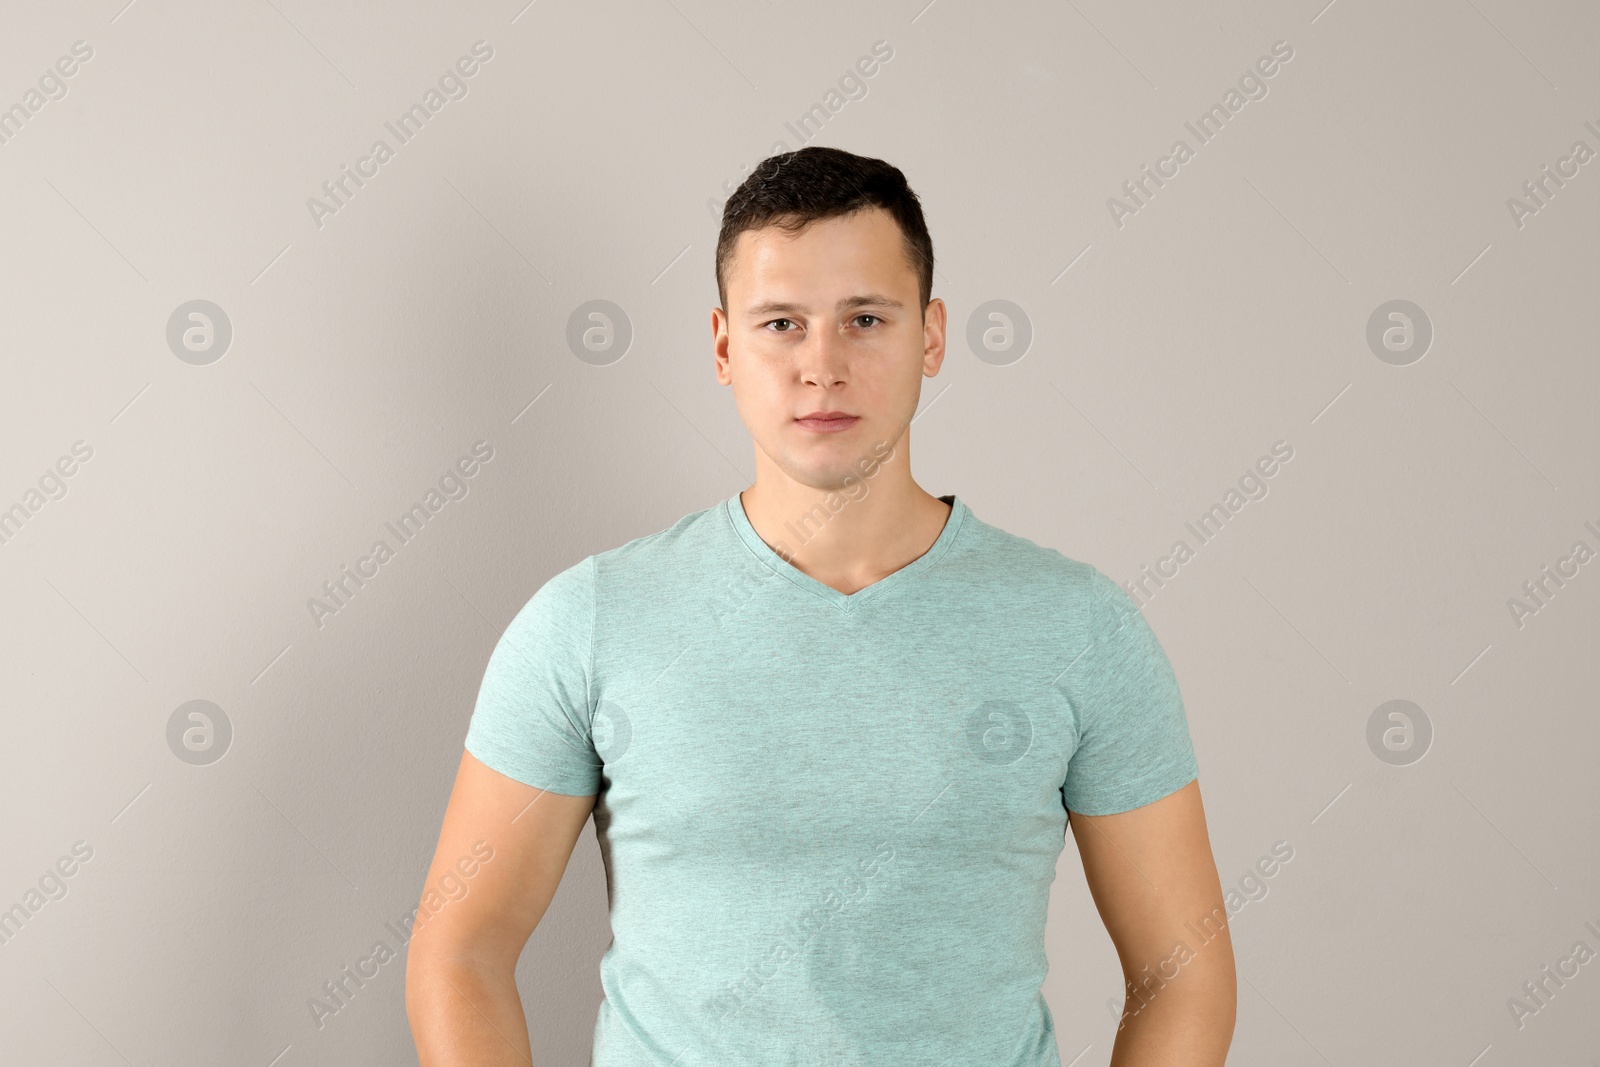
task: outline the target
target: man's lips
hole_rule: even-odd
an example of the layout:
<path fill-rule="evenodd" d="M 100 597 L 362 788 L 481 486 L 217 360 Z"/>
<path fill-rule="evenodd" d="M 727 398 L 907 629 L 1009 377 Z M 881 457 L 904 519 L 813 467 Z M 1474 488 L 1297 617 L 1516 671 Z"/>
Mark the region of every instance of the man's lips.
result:
<path fill-rule="evenodd" d="M 859 416 L 845 415 L 813 415 L 796 419 L 797 424 L 809 430 L 816 432 L 837 432 L 850 428 L 860 421 Z"/>

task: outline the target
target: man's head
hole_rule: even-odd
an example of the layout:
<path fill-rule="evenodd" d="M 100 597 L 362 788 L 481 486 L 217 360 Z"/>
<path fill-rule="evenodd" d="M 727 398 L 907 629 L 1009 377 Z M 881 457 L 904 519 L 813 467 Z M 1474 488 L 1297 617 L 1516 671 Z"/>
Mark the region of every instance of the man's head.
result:
<path fill-rule="evenodd" d="M 918 198 L 899 169 L 882 160 L 852 154 L 840 149 L 814 146 L 765 158 L 725 203 L 715 258 L 715 271 L 721 307 L 728 310 L 728 275 L 740 234 L 772 225 L 794 233 L 816 220 L 837 217 L 874 207 L 887 211 L 900 229 L 909 268 L 917 278 L 919 309 L 927 307 L 931 294 L 934 260 L 933 247 Z"/>
<path fill-rule="evenodd" d="M 945 307 L 930 295 L 934 255 L 918 199 L 896 167 L 836 149 L 810 147 L 764 160 L 726 203 L 716 262 L 721 307 L 712 311 L 718 381 L 734 386 L 736 404 L 759 449 L 791 478 L 814 488 L 832 490 L 862 476 L 861 463 L 898 444 L 917 408 L 922 377 L 936 375 L 944 354 Z M 855 421 L 831 425 L 802 420 L 814 412 L 844 412 Z"/>

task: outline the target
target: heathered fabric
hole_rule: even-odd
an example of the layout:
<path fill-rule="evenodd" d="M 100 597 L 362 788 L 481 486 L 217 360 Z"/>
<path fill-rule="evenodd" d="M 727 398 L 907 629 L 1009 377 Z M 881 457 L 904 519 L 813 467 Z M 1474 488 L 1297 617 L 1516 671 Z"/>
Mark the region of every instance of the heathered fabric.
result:
<path fill-rule="evenodd" d="M 1041 992 L 1047 899 L 1065 837 L 1066 811 L 1110 815 L 1160 800 L 1198 776 L 1183 704 L 1168 658 L 1125 592 L 1095 568 L 981 521 L 956 497 L 943 532 L 923 557 L 848 596 L 801 572 L 759 539 L 736 494 L 661 531 L 587 558 L 548 579 L 508 625 L 486 667 L 465 745 L 478 760 L 514 779 L 561 794 L 598 796 L 594 818 L 608 880 L 613 941 L 599 964 L 605 997 L 596 1019 L 592 1067 L 836 1067 L 946 1064 L 967 1067 L 1060 1067 L 1054 1024 Z"/>

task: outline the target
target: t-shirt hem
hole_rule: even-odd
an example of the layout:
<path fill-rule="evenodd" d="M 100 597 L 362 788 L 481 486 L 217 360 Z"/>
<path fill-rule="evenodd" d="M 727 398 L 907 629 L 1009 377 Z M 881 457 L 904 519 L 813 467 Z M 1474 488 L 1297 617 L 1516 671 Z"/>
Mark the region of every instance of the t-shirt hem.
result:
<path fill-rule="evenodd" d="M 484 765 L 512 779 L 545 792 L 577 797 L 595 795 L 598 791 L 598 784 L 590 780 L 581 780 L 543 768 L 530 769 L 523 763 L 501 751 L 497 747 L 475 740 L 464 745 L 467 752 Z"/>
<path fill-rule="evenodd" d="M 1155 778 L 1133 790 L 1124 791 L 1118 799 L 1098 804 L 1079 806 L 1068 800 L 1064 803 L 1068 811 L 1087 816 L 1095 816 L 1119 814 L 1139 808 L 1165 798 L 1198 778 L 1198 766 L 1191 760 L 1186 769 L 1174 774 L 1168 774 Z"/>

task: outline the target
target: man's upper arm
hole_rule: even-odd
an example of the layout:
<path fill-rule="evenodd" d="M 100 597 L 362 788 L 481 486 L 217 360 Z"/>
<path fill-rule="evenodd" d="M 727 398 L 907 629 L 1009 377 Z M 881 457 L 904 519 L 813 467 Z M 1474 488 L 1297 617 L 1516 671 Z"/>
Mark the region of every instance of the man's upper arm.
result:
<path fill-rule="evenodd" d="M 1063 806 L 1074 813 L 1109 815 L 1139 808 L 1164 797 L 1197 778 L 1199 769 L 1189 732 L 1184 703 L 1173 668 L 1155 633 L 1124 589 L 1096 569 L 1081 605 L 1082 629 L 1073 636 L 1076 646 L 1062 651 L 1072 659 L 1056 680 L 1071 705 L 1076 735 L 1061 787 Z"/>
<path fill-rule="evenodd" d="M 1081 857 L 1089 889 L 1127 975 L 1131 977 L 1147 966 L 1162 979 L 1173 979 L 1177 970 L 1210 963 L 1223 968 L 1230 982 L 1233 971 L 1232 950 L 1222 893 L 1212 854 L 1197 779 L 1155 802 L 1117 814 L 1094 816 L 1069 811 L 1069 823 Z M 1182 944 L 1189 952 L 1175 951 Z"/>
<path fill-rule="evenodd" d="M 479 687 L 457 776 L 426 885 L 411 954 L 438 952 L 510 969 L 556 891 L 572 850 L 602 786 L 602 762 L 592 738 L 591 661 L 595 620 L 595 559 L 591 556 L 549 578 L 517 613 L 496 642 Z"/>
<path fill-rule="evenodd" d="M 541 790 L 501 774 L 464 751 L 410 943 L 411 959 L 428 953 L 475 962 L 492 970 L 512 971 L 522 948 L 552 900 L 579 835 L 595 804 L 595 795 L 571 796 Z"/>

